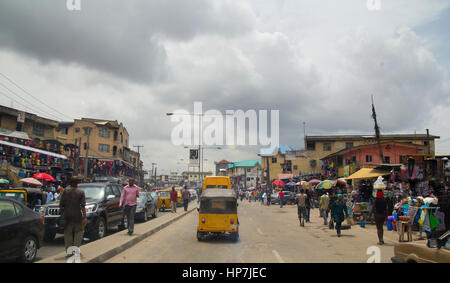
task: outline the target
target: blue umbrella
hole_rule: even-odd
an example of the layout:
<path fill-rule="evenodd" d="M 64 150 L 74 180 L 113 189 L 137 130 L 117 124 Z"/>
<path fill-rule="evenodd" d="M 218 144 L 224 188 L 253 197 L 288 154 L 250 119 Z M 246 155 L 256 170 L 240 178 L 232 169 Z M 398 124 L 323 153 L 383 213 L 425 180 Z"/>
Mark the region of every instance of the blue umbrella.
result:
<path fill-rule="evenodd" d="M 292 187 L 296 186 L 296 183 L 294 182 L 290 182 L 285 185 L 287 186 L 291 186 Z"/>

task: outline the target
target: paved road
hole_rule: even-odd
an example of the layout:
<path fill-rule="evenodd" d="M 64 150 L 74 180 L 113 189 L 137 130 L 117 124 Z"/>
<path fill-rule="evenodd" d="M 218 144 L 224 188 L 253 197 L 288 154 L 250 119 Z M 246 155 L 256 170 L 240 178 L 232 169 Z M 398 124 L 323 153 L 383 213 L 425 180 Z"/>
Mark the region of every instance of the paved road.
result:
<path fill-rule="evenodd" d="M 376 246 L 380 248 L 381 262 L 390 262 L 390 258 L 393 254 L 393 245 L 396 235 L 392 232 L 386 232 L 385 245 L 380 247 L 376 245 L 377 241 L 376 231 L 374 227 L 363 229 L 358 226 L 353 226 L 351 230 L 342 231 L 343 236 L 338 239 L 336 232 L 323 225 L 323 220 L 319 218 L 317 209 L 312 210 L 312 223 L 307 223 L 305 227 L 299 227 L 296 206 L 286 206 L 282 208 L 275 206 L 267 207 L 255 202 L 249 203 L 245 200 L 239 205 L 240 239 L 237 243 L 224 237 L 220 237 L 202 242 L 197 241 L 196 234 L 198 215 L 196 211 L 192 213 L 153 235 L 129 249 L 107 261 L 111 263 L 142 262 L 174 263 L 178 262 L 197 263 L 217 262 L 222 263 L 255 263 L 344 262 L 367 262 L 370 255 L 365 254 L 370 246 Z"/>
<path fill-rule="evenodd" d="M 56 255 L 64 251 L 64 236 L 61 234 L 57 234 L 55 240 L 54 240 L 50 242 L 43 242 L 43 246 L 39 249 L 37 254 L 36 261 L 37 261 L 51 257 Z M 118 228 L 114 228 L 107 232 L 108 233 L 104 236 L 108 236 L 117 232 L 118 232 Z M 158 217 L 159 217 L 163 215 L 169 212 L 158 212 Z M 137 221 L 136 220 L 135 225 L 136 226 L 140 225 L 143 221 Z M 82 246 L 87 243 L 89 243 L 88 239 L 85 240 L 87 241 L 83 241 Z M 151 218 L 147 221 L 151 221 L 152 219 Z"/>

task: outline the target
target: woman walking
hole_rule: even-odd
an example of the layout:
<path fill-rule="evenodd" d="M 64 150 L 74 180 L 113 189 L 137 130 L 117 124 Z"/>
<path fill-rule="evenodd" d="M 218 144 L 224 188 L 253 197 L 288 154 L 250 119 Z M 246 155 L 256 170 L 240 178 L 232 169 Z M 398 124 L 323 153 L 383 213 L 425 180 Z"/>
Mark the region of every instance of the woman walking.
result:
<path fill-rule="evenodd" d="M 341 225 L 345 218 L 344 215 L 345 212 L 345 216 L 348 217 L 348 213 L 346 204 L 343 200 L 343 198 L 342 194 L 338 194 L 338 198 L 333 204 L 331 208 L 332 217 L 333 217 L 336 227 L 338 237 L 342 236 L 341 235 Z"/>
<path fill-rule="evenodd" d="M 375 201 L 370 214 L 374 213 L 376 225 L 379 242 L 379 246 L 384 244 L 383 237 L 383 226 L 385 222 L 387 219 L 388 213 L 388 209 L 387 202 L 384 198 L 384 194 L 382 190 L 378 190 L 376 196 L 377 197 Z"/>

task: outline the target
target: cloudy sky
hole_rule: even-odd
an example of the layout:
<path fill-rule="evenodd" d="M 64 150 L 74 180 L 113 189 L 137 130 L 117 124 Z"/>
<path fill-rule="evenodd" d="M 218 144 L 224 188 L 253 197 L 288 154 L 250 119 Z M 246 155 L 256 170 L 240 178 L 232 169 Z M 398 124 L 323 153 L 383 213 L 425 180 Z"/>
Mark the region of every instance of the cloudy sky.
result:
<path fill-rule="evenodd" d="M 175 124 L 165 113 L 181 109 L 192 112 L 195 100 L 203 103 L 203 110 L 280 110 L 280 143 L 303 149 L 303 121 L 308 135 L 335 134 L 372 134 L 371 97 L 373 93 L 382 133 L 425 133 L 426 129 L 442 138 L 437 141 L 437 152 L 450 153 L 450 77 L 448 73 L 450 64 L 450 2 L 446 0 L 380 0 L 381 10 L 368 9 L 367 0 L 326 1 L 294 0 L 80 0 L 81 11 L 69 11 L 64 0 L 0 0 L 0 72 L 28 92 L 20 90 L 0 74 L 0 103 L 53 119 L 65 121 L 82 117 L 117 120 L 124 123 L 131 136 L 130 145 L 144 145 L 141 151 L 146 169 L 154 162 L 158 164 L 159 173 L 187 169 L 187 149 L 172 144 L 170 137 Z M 213 170 L 213 161 L 224 159 L 230 160 L 255 159 L 260 147 L 228 147 L 221 150 L 205 149 L 205 169 Z M 33 99 L 30 94 L 47 104 L 42 104 Z"/>

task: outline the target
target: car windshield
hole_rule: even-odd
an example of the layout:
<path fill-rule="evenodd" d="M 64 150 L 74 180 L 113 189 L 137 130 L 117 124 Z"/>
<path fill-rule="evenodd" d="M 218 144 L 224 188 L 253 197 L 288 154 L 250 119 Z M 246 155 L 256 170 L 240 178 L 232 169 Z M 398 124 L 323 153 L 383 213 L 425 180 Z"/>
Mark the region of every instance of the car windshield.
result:
<path fill-rule="evenodd" d="M 79 186 L 79 188 L 85 192 L 85 196 L 86 200 L 102 200 L 104 197 L 104 187 L 100 186 Z"/>

